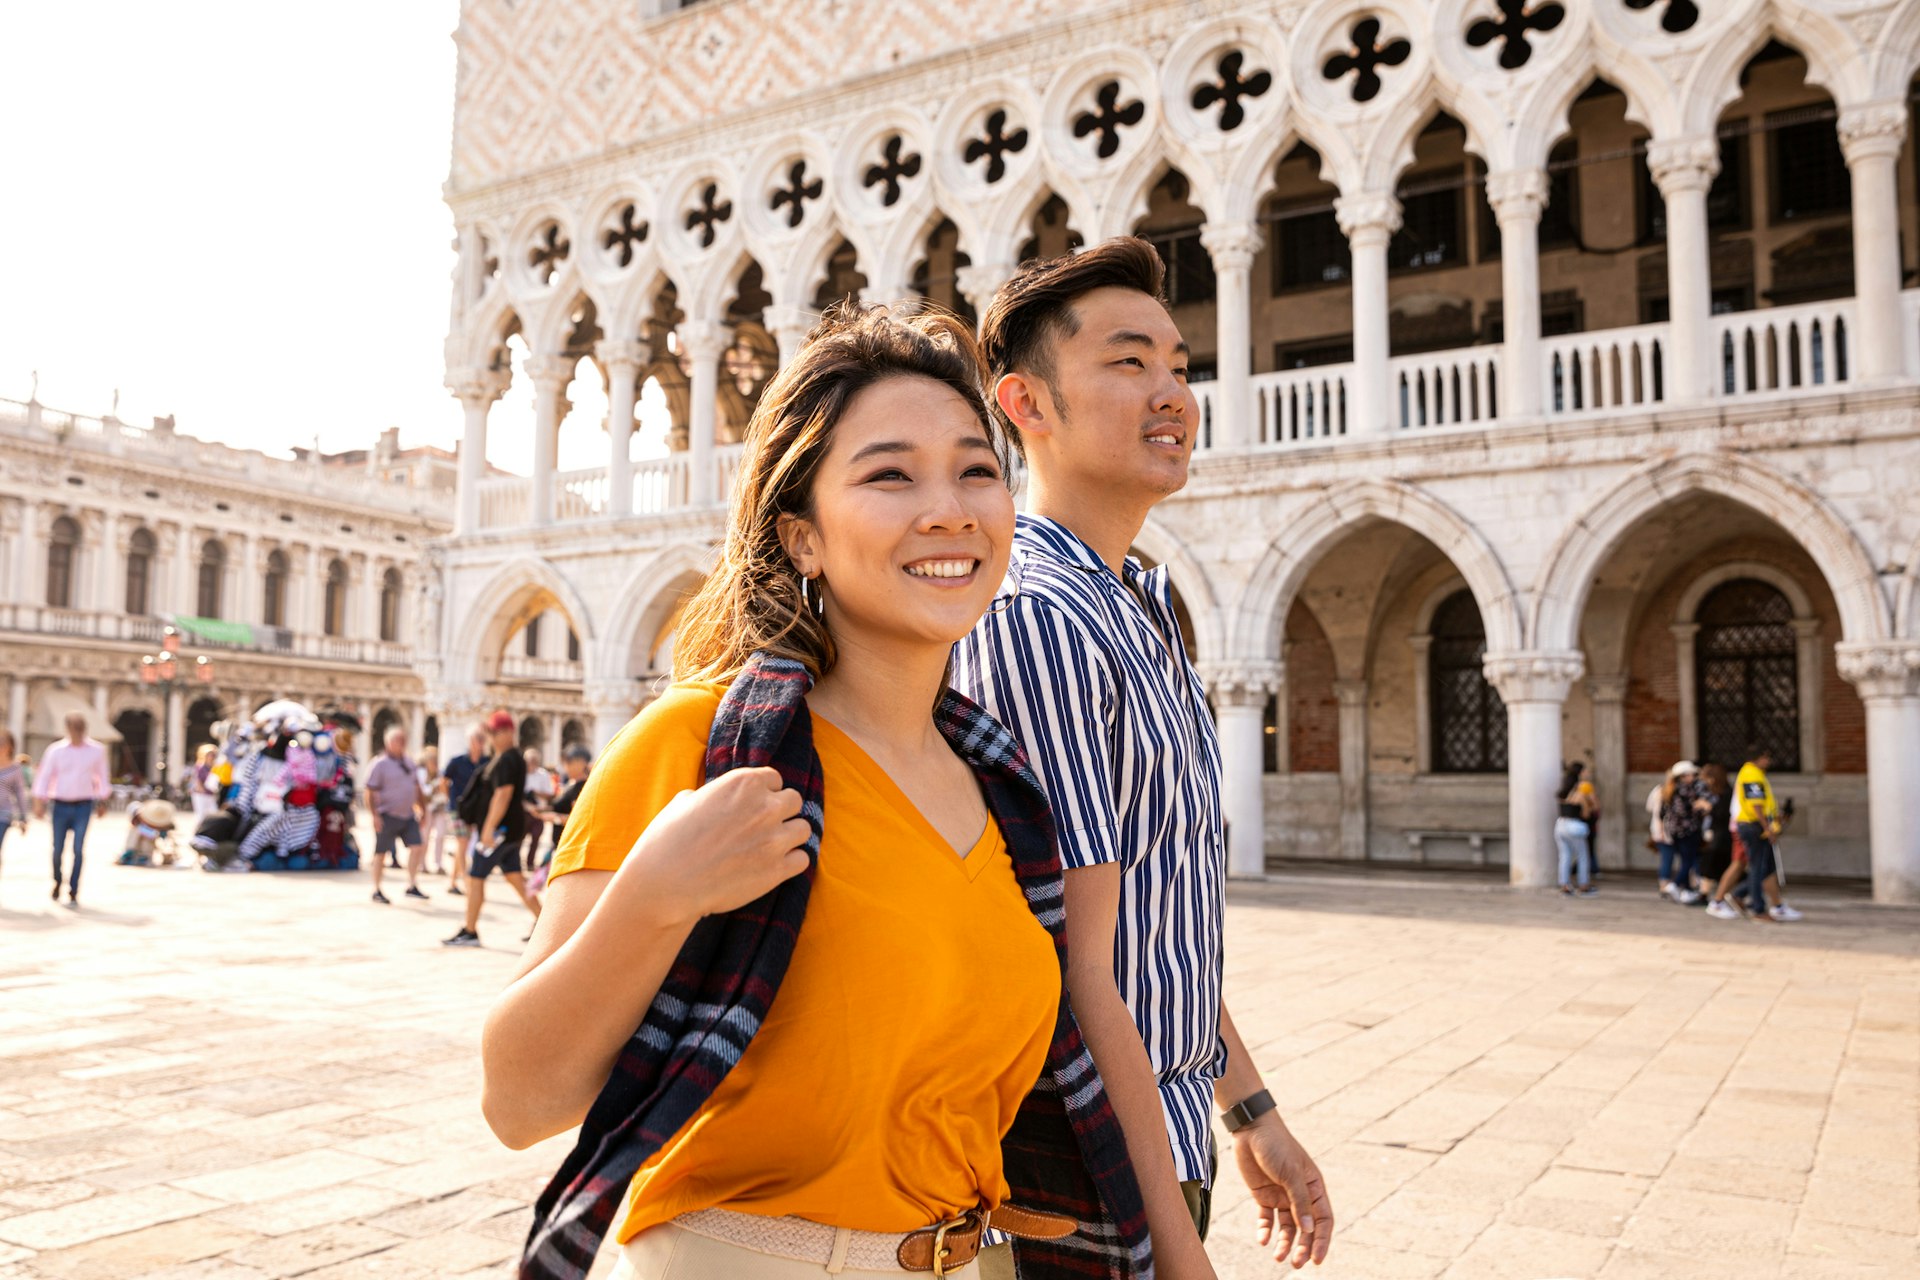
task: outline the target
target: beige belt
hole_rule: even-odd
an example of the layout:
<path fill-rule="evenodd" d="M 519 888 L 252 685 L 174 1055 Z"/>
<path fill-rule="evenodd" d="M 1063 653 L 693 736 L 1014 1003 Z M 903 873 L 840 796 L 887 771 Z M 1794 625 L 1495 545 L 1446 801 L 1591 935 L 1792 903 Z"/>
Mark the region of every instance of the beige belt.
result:
<path fill-rule="evenodd" d="M 700 1210 L 674 1218 L 673 1224 L 694 1234 L 769 1255 L 820 1265 L 831 1274 L 846 1270 L 949 1273 L 969 1264 L 979 1252 L 983 1230 L 990 1227 L 1024 1238 L 1058 1239 L 1072 1233 L 1076 1224 L 1064 1217 L 1004 1206 L 989 1213 L 976 1210 L 935 1226 L 904 1234 L 878 1233 L 837 1228 L 790 1216 L 774 1218 L 718 1209 Z"/>

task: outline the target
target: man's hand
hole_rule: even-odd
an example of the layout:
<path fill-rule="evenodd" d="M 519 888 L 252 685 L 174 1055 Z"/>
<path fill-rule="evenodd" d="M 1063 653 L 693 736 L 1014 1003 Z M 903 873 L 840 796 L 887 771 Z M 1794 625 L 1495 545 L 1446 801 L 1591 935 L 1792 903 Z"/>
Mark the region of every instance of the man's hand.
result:
<path fill-rule="evenodd" d="M 1296 1269 L 1324 1262 L 1330 1245 L 1334 1222 L 1322 1174 L 1275 1111 L 1269 1113 L 1233 1135 L 1234 1154 L 1240 1174 L 1258 1208 L 1258 1242 L 1263 1248 L 1273 1244 L 1275 1262 L 1290 1263 Z"/>

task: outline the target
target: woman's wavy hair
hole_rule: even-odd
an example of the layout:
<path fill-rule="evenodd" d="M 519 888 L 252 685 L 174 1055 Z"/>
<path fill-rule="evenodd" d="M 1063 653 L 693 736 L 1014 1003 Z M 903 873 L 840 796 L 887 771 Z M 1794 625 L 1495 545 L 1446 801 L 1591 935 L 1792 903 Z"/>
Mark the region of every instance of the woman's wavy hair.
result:
<path fill-rule="evenodd" d="M 795 355 L 765 389 L 747 427 L 745 452 L 734 482 L 727 531 L 719 565 L 685 607 L 676 632 L 672 670 L 675 680 L 729 682 L 756 651 L 800 661 L 817 681 L 834 667 L 837 652 L 825 620 L 811 611 L 779 535 L 780 517 L 812 518 L 815 476 L 847 407 L 862 390 L 893 377 L 924 376 L 949 388 L 973 410 L 1010 478 L 1011 451 L 1006 436 L 988 406 L 980 348 L 970 327 L 953 315 L 933 308 L 907 317 L 847 301 L 828 310 Z"/>

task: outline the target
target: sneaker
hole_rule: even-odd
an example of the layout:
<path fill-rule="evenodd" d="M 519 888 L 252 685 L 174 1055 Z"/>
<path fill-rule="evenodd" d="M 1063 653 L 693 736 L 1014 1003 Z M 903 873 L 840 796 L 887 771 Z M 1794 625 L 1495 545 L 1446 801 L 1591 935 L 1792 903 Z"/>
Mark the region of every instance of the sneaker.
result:
<path fill-rule="evenodd" d="M 1657 896 L 1664 898 L 1671 898 L 1675 886 L 1671 881 L 1660 881 L 1658 887 L 1657 892 Z"/>
<path fill-rule="evenodd" d="M 1559 891 L 1562 896 L 1572 896 L 1573 890 L 1571 886 L 1563 883 L 1559 887 Z"/>
<path fill-rule="evenodd" d="M 1803 914 L 1785 903 L 1781 903 L 1772 907 L 1767 914 L 1773 920 L 1779 922 L 1793 922 L 1803 920 Z"/>
<path fill-rule="evenodd" d="M 236 874 L 253 872 L 254 868 L 252 863 L 244 858 L 239 858 L 221 868 L 222 872 Z"/>
<path fill-rule="evenodd" d="M 1597 896 L 1599 891 L 1597 887 L 1590 884 L 1579 887 L 1576 894 L 1581 897 L 1590 897 Z"/>
<path fill-rule="evenodd" d="M 1706 908 L 1706 914 L 1716 919 L 1731 920 L 1740 918 L 1740 912 L 1724 899 L 1714 899 Z"/>
<path fill-rule="evenodd" d="M 60 882 L 56 881 L 53 886 L 51 896 L 52 900 L 57 902 L 59 898 L 61 890 Z"/>
<path fill-rule="evenodd" d="M 452 896 L 464 896 L 463 891 L 456 883 L 449 886 L 446 892 Z"/>
<path fill-rule="evenodd" d="M 387 865 L 389 869 L 397 870 L 401 869 L 401 865 L 396 856 L 389 855 Z"/>
<path fill-rule="evenodd" d="M 1696 892 L 1683 886 L 1676 884 L 1669 888 L 1668 896 L 1675 902 L 1684 906 L 1694 905 L 1700 901 L 1700 895 Z"/>
<path fill-rule="evenodd" d="M 77 908 L 78 904 L 77 891 L 69 891 L 68 898 L 68 903 L 70 907 Z"/>
<path fill-rule="evenodd" d="M 442 941 L 443 945 L 453 947 L 479 947 L 481 943 L 477 933 L 463 927 L 453 936 Z"/>
<path fill-rule="evenodd" d="M 418 899 L 427 899 L 429 895 L 422 891 L 416 886 L 409 886 L 405 892 L 406 897 Z"/>
<path fill-rule="evenodd" d="M 384 905 L 390 904 L 390 900 L 380 890 L 376 890 L 371 894 L 371 899 L 374 903 Z"/>

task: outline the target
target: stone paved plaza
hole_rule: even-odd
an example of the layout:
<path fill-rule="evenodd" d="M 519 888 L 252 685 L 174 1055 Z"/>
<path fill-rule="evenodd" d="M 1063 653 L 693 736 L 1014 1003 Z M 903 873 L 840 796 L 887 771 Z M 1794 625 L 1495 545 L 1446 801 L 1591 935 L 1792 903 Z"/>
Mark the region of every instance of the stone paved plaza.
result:
<path fill-rule="evenodd" d="M 1797 927 L 1718 923 L 1655 901 L 1649 887 L 1611 882 L 1597 901 L 1532 898 L 1480 879 L 1370 879 L 1297 875 L 1231 893 L 1228 980 L 1239 1022 L 1296 1128 L 1321 1156 L 1341 1223 L 1327 1278 L 1914 1276 L 1920 1267 L 1920 912 L 1881 908 L 1837 891 L 1797 893 L 1808 920 Z M 475 1040 L 483 1009 L 512 968 L 526 916 L 516 903 L 489 907 L 483 952 L 446 952 L 458 900 L 371 906 L 359 875 L 218 876 L 111 866 L 121 828 L 97 824 L 79 913 L 47 902 L 44 823 L 7 839 L 0 885 L 0 1280 L 506 1277 L 533 1199 L 564 1143 L 516 1154 L 494 1144 L 477 1114 Z M 1223 1278 L 1278 1274 L 1252 1251 L 1246 1199 L 1227 1175 L 1212 1244 Z"/>

